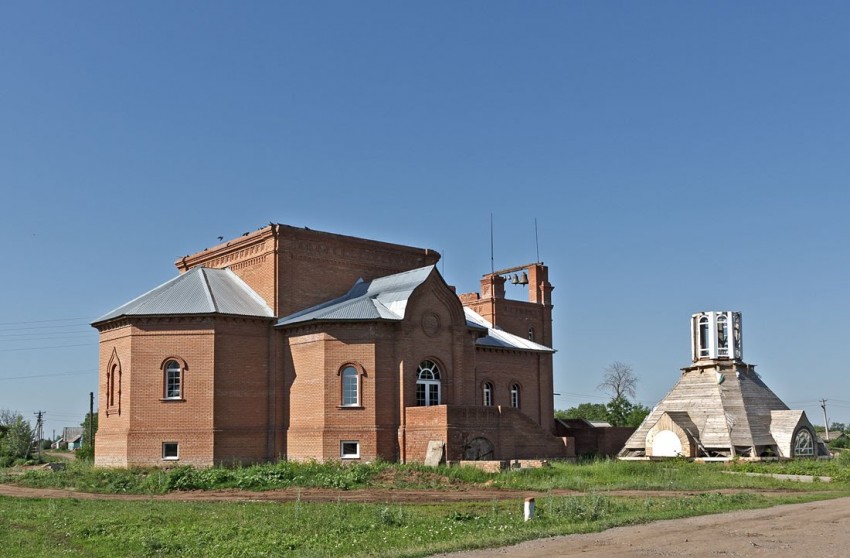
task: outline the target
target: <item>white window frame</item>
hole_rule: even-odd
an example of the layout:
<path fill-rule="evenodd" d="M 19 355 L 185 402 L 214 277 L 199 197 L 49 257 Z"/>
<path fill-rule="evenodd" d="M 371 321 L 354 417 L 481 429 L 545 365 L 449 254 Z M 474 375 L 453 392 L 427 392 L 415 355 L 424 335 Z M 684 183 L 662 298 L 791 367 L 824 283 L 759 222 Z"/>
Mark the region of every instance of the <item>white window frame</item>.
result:
<path fill-rule="evenodd" d="M 175 461 L 179 460 L 179 442 L 162 442 L 162 460 L 167 461 Z M 172 456 L 168 455 L 167 456 L 166 447 L 174 445 L 175 455 Z"/>
<path fill-rule="evenodd" d="M 511 386 L 511 406 L 514 408 L 519 409 L 521 405 L 521 386 L 517 383 L 512 383 Z"/>
<path fill-rule="evenodd" d="M 360 459 L 360 444 L 358 440 L 341 440 L 340 443 L 340 459 Z M 355 449 L 355 453 L 346 453 L 345 449 L 346 444 L 354 444 Z"/>
<path fill-rule="evenodd" d="M 164 369 L 164 399 L 173 400 L 178 400 L 183 398 L 183 367 L 179 361 L 175 359 L 169 359 L 166 363 Z M 171 386 L 171 377 L 176 376 L 177 395 L 169 395 L 172 393 Z"/>
<path fill-rule="evenodd" d="M 815 454 L 815 445 L 814 438 L 809 430 L 805 428 L 801 428 L 794 437 L 794 446 L 793 457 L 813 457 Z"/>
<path fill-rule="evenodd" d="M 424 360 L 418 365 L 417 374 L 416 402 L 417 406 L 433 406 L 441 404 L 441 371 L 438 364 L 430 360 Z M 422 397 L 420 400 L 420 387 L 422 392 Z"/>
<path fill-rule="evenodd" d="M 493 384 L 490 382 L 484 382 L 483 387 L 482 385 L 483 405 L 486 407 L 493 407 Z"/>
<path fill-rule="evenodd" d="M 346 365 L 343 369 L 340 375 L 341 377 L 341 407 L 357 407 L 361 406 L 361 391 L 360 372 L 354 365 Z M 354 392 L 354 402 L 346 402 L 346 382 L 351 380 L 352 374 L 353 372 Z"/>

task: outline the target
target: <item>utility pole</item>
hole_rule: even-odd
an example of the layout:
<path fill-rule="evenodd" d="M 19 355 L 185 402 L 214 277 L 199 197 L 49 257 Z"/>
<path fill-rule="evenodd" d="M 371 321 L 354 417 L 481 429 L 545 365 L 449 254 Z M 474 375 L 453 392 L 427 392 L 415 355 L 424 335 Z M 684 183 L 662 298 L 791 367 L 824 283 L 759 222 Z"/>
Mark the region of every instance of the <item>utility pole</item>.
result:
<path fill-rule="evenodd" d="M 821 406 L 823 410 L 824 419 L 825 425 L 825 438 L 828 443 L 830 441 L 829 432 L 829 425 L 827 416 L 826 405 L 826 399 L 821 399 Z"/>
<path fill-rule="evenodd" d="M 41 456 L 41 441 L 43 437 L 43 416 L 45 413 L 41 411 L 38 411 L 34 413 L 36 415 L 37 419 L 35 430 L 35 442 L 37 446 L 37 452 L 40 462 Z"/>

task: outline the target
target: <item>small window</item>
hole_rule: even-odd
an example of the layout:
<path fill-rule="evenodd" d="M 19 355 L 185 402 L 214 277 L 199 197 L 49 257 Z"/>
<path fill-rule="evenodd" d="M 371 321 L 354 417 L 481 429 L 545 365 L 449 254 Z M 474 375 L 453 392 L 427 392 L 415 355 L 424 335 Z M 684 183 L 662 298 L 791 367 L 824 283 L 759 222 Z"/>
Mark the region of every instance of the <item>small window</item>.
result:
<path fill-rule="evenodd" d="M 482 389 L 483 391 L 483 406 L 493 406 L 493 385 L 489 382 L 485 382 Z"/>
<path fill-rule="evenodd" d="M 528 328 L 528 340 L 533 341 L 531 342 L 535 341 L 535 329 L 533 326 Z"/>
<path fill-rule="evenodd" d="M 359 397 L 359 374 L 356 368 L 352 366 L 346 366 L 341 374 L 342 384 L 342 406 L 359 406 L 360 402 Z"/>
<path fill-rule="evenodd" d="M 359 441 L 341 441 L 340 446 L 340 455 L 342 459 L 355 459 L 360 457 L 359 446 Z"/>
<path fill-rule="evenodd" d="M 182 395 L 181 389 L 182 379 L 182 372 L 180 364 L 174 360 L 170 360 L 166 363 L 165 370 L 165 399 L 180 399 Z"/>
<path fill-rule="evenodd" d="M 520 386 L 517 384 L 511 384 L 511 406 L 515 408 L 520 408 Z"/>
<path fill-rule="evenodd" d="M 162 460 L 179 460 L 179 444 L 174 442 L 166 442 L 162 444 Z"/>

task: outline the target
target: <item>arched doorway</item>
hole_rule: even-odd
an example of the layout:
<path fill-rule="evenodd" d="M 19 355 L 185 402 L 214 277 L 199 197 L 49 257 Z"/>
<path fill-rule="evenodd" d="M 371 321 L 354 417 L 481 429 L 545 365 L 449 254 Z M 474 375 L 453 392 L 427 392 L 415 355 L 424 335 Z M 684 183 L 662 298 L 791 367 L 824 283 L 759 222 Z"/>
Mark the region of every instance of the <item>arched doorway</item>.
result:
<path fill-rule="evenodd" d="M 481 460 L 491 460 L 495 459 L 494 445 L 489 440 L 483 437 L 477 437 L 469 441 L 464 450 L 464 460 L 476 461 Z"/>

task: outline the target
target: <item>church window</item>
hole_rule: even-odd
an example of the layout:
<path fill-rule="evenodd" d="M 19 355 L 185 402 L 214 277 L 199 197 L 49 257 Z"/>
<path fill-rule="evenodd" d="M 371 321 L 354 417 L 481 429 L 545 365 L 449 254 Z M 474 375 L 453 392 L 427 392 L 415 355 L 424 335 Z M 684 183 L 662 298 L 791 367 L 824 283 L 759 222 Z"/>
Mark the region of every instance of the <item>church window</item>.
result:
<path fill-rule="evenodd" d="M 534 340 L 535 342 L 535 329 L 533 326 L 528 328 L 528 339 L 533 342 Z"/>
<path fill-rule="evenodd" d="M 483 406 L 493 406 L 493 384 L 489 382 L 485 382 L 482 389 L 483 391 Z"/>
<path fill-rule="evenodd" d="M 416 402 L 417 406 L 426 406 L 439 405 L 441 400 L 441 375 L 439 367 L 436 363 L 430 360 L 426 360 L 419 364 L 417 372 L 416 395 Z"/>
<path fill-rule="evenodd" d="M 814 456 L 814 443 L 812 435 L 808 429 L 802 428 L 795 437 L 794 456 L 799 457 Z"/>
<path fill-rule="evenodd" d="M 183 367 L 177 360 L 168 360 L 165 365 L 164 380 L 164 395 L 165 399 L 182 399 L 183 395 Z"/>
<path fill-rule="evenodd" d="M 344 368 L 341 374 L 342 400 L 341 402 L 342 406 L 352 407 L 360 405 L 360 375 L 357 369 L 353 366 L 348 365 Z"/>
<path fill-rule="evenodd" d="M 122 373 L 120 360 L 118 358 L 117 353 L 114 349 L 112 355 L 107 366 L 105 391 L 106 413 L 107 416 L 115 413 L 120 414 L 121 406 L 121 389 Z"/>
<path fill-rule="evenodd" d="M 511 406 L 515 408 L 520 408 L 520 385 L 515 383 L 511 385 Z"/>

